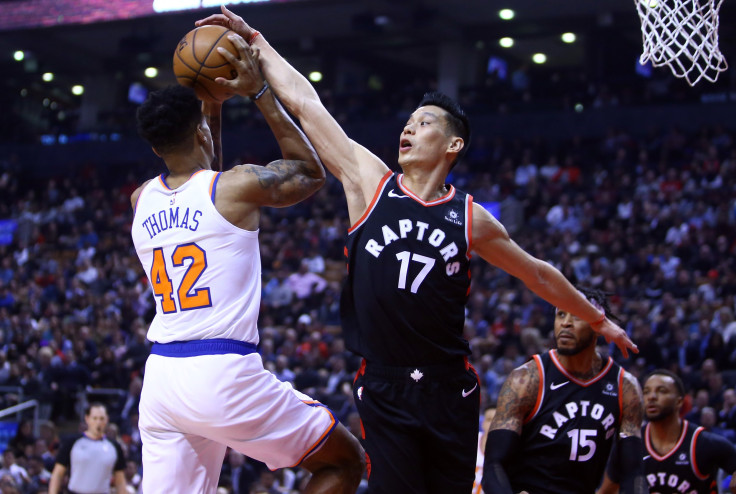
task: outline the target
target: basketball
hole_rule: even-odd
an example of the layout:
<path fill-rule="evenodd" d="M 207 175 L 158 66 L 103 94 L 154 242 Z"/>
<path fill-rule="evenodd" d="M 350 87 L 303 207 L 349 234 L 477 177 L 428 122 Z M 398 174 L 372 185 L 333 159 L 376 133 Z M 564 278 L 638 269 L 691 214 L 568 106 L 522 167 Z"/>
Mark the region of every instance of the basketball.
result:
<path fill-rule="evenodd" d="M 226 49 L 239 59 L 238 51 L 226 36 L 232 31 L 224 27 L 213 25 L 206 25 L 194 29 L 185 35 L 178 44 L 173 57 L 173 70 L 178 83 L 184 86 L 193 88 L 200 99 L 207 101 L 222 102 L 235 94 L 225 87 L 219 85 L 214 81 L 218 77 L 232 79 L 237 76 L 236 70 L 216 49 L 221 46 Z"/>

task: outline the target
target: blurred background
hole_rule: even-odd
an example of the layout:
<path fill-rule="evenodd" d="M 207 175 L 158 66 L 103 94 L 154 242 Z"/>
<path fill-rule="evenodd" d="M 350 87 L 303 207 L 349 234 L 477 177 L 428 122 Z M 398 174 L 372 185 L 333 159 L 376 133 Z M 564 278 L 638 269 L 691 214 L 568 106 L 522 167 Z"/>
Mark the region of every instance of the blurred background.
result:
<path fill-rule="evenodd" d="M 470 116 L 474 135 L 468 154 L 447 179 L 496 214 L 522 248 L 558 267 L 572 282 L 604 289 L 642 353 L 627 360 L 603 342 L 600 347 L 638 377 L 656 367 L 668 367 L 683 377 L 688 389 L 687 418 L 736 441 L 736 99 L 736 71 L 729 67 L 714 84 L 703 80 L 693 88 L 666 69 L 639 64 L 643 37 L 633 1 L 526 0 L 402 1 L 274 0 L 223 2 L 260 32 L 315 85 L 324 103 L 351 136 L 396 169 L 398 135 L 424 92 L 437 88 L 457 98 Z M 135 132 L 135 110 L 150 91 L 175 82 L 170 66 L 175 46 L 197 20 L 219 10 L 219 2 L 159 0 L 0 0 L 0 410 L 0 448 L 15 452 L 0 469 L 0 492 L 43 493 L 59 441 L 80 429 L 80 412 L 89 401 L 104 401 L 111 416 L 109 436 L 121 441 L 129 461 L 127 475 L 132 493 L 140 482 L 140 435 L 137 429 L 137 406 L 149 344 L 144 336 L 154 312 L 153 297 L 130 241 L 130 192 L 165 168 Z M 263 265 L 260 353 L 275 375 L 327 404 L 355 433 L 359 430 L 350 385 L 359 360 L 344 349 L 338 310 L 340 286 L 344 275 L 343 247 L 348 221 L 341 185 L 332 178 L 315 196 L 292 208 L 264 211 L 260 233 Z M 553 309 L 502 272 L 475 260 L 465 330 L 483 386 L 483 406 L 492 406 L 509 371 L 550 346 Z M 223 106 L 223 144 L 226 167 L 245 162 L 263 164 L 279 157 L 277 146 L 254 104 L 236 97 Z M 298 492 L 304 472 L 285 470 L 273 474 L 256 462 L 231 451 L 223 463 L 222 492 Z M 736 65 L 736 2 L 725 0 L 720 17 L 720 47 L 727 60 Z"/>

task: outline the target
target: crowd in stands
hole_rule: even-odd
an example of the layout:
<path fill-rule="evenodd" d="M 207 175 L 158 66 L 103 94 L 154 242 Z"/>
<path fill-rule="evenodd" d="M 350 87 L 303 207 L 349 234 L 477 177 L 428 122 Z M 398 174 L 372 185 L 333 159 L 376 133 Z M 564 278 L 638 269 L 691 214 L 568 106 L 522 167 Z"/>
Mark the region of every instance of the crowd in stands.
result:
<path fill-rule="evenodd" d="M 449 180 L 495 212 L 522 248 L 558 267 L 571 281 L 610 292 L 614 311 L 641 351 L 625 361 L 611 346 L 601 345 L 637 377 L 659 366 L 681 374 L 688 387 L 687 417 L 736 442 L 736 147 L 734 129 L 711 127 L 687 135 L 674 127 L 640 137 L 616 129 L 597 139 L 571 138 L 563 142 L 504 140 L 477 135 L 466 158 L 453 171 Z M 25 168 L 22 155 L 0 161 L 0 218 L 18 225 L 0 248 L 0 387 L 16 390 L 0 393 L 2 409 L 28 399 L 39 399 L 42 423 L 37 437 L 28 421 L 22 421 L 2 460 L 0 493 L 43 493 L 63 432 L 76 431 L 81 403 L 96 390 L 121 390 L 105 398 L 112 418 L 108 436 L 121 442 L 129 462 L 126 476 L 134 493 L 140 480 L 141 443 L 137 425 L 137 408 L 149 345 L 145 334 L 155 309 L 148 282 L 132 247 L 130 193 L 142 182 L 160 172 L 140 165 L 79 167 L 73 175 L 39 179 Z M 350 386 L 360 360 L 345 349 L 340 327 L 339 296 L 344 269 L 343 248 L 348 219 L 340 184 L 331 177 L 325 187 L 303 203 L 289 208 L 264 210 L 260 233 L 263 274 L 259 349 L 265 363 L 278 377 L 328 405 L 354 433 L 360 432 Z M 483 405 L 491 405 L 510 370 L 549 347 L 554 309 L 523 287 L 518 280 L 481 262 L 475 262 L 464 334 L 472 348 L 471 361 L 481 376 Z M 273 472 L 236 452 L 229 452 L 223 465 L 222 492 L 297 492 L 304 472 L 287 470 Z M 274 158 L 249 149 L 252 161 L 263 164 Z M 385 162 L 395 163 L 395 156 L 386 151 Z"/>

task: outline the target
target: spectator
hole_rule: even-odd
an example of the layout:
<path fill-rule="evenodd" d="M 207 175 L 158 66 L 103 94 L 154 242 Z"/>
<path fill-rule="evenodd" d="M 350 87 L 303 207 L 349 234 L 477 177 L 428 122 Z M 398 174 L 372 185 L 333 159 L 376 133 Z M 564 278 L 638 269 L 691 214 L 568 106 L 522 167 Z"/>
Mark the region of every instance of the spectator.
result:
<path fill-rule="evenodd" d="M 0 469 L 0 478 L 7 474 L 11 476 L 16 486 L 23 489 L 30 483 L 31 479 L 26 469 L 21 466 L 17 463 L 16 456 L 12 449 L 8 448 L 2 453 L 2 469 Z"/>

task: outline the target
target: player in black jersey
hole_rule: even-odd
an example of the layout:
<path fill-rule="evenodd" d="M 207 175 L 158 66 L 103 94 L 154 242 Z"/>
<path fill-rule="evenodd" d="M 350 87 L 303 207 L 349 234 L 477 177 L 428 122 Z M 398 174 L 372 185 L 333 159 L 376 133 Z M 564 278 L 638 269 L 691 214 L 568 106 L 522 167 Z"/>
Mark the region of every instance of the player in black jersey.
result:
<path fill-rule="evenodd" d="M 363 441 L 368 456 L 369 493 L 460 493 L 472 491 L 476 455 L 480 394 L 477 375 L 468 363 L 469 345 L 462 337 L 465 307 L 470 286 L 469 263 L 471 252 L 522 280 L 537 295 L 595 325 L 595 329 L 625 350 L 635 347 L 624 331 L 586 300 L 554 267 L 527 254 L 511 240 L 502 225 L 468 195 L 444 183 L 449 172 L 467 149 L 471 132 L 465 114 L 453 100 L 441 94 L 427 95 L 410 117 L 400 136 L 398 161 L 403 173 L 395 175 L 377 156 L 349 138 L 321 102 L 312 85 L 241 18 L 223 7 L 222 12 L 196 23 L 222 25 L 238 33 L 260 51 L 261 67 L 274 92 L 300 123 L 327 168 L 344 186 L 351 226 L 346 247 L 348 275 L 341 298 L 341 316 L 347 347 L 365 358 L 353 389 L 364 430 Z"/>
<path fill-rule="evenodd" d="M 523 492 L 534 494 L 592 494 L 601 482 L 612 445 L 616 436 L 620 436 L 623 492 L 640 494 L 646 492 L 642 476 L 640 430 L 642 418 L 642 395 L 637 380 L 609 358 L 604 359 L 596 350 L 597 335 L 588 323 L 558 307 L 554 323 L 555 349 L 535 357 L 511 373 L 500 391 L 496 414 L 487 439 L 482 487 L 486 493 L 507 494 Z M 596 306 L 603 310 L 607 309 L 607 298 L 599 291 L 580 288 L 581 292 Z"/>
<path fill-rule="evenodd" d="M 716 482 L 719 468 L 732 475 L 729 487 L 732 493 L 736 493 L 736 448 L 728 440 L 680 418 L 680 412 L 685 394 L 683 382 L 676 374 L 664 369 L 658 369 L 649 374 L 644 381 L 643 389 L 646 417 L 649 422 L 643 429 L 645 449 L 643 453 L 646 484 L 651 494 L 715 494 L 719 492 Z M 606 479 L 598 494 L 617 494 L 621 475 L 617 454 L 609 462 Z"/>

